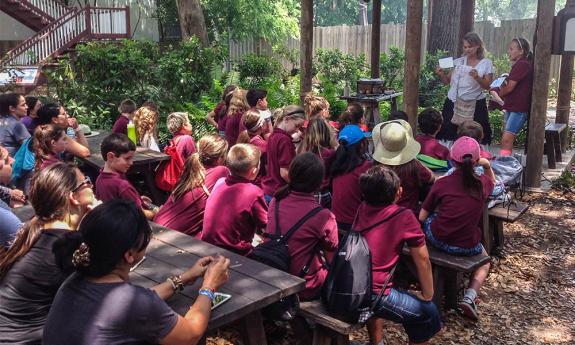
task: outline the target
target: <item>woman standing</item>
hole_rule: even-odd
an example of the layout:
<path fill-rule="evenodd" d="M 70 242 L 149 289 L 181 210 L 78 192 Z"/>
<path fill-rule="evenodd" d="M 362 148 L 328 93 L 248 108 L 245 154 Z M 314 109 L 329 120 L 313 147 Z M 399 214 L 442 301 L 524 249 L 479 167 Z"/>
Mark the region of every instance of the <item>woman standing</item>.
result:
<path fill-rule="evenodd" d="M 531 97 L 533 70 L 532 63 L 532 55 L 529 42 L 525 39 L 516 37 L 511 42 L 508 47 L 508 56 L 512 64 L 512 68 L 506 81 L 500 88 L 495 90 L 503 100 L 504 120 L 504 130 L 502 135 L 500 155 L 512 155 L 513 142 L 515 138 L 524 126 L 527 121 L 531 102 Z"/>
<path fill-rule="evenodd" d="M 481 38 L 475 33 L 467 33 L 463 39 L 463 56 L 454 60 L 455 68 L 447 74 L 440 67 L 436 67 L 436 72 L 443 83 L 450 86 L 442 111 L 443 119 L 443 124 L 440 131 L 436 137 L 441 140 L 455 140 L 457 136 L 457 126 L 466 120 L 474 120 L 481 124 L 485 135 L 481 144 L 490 144 L 492 139 L 492 132 L 489 121 L 486 99 L 483 90 L 488 90 L 493 79 L 493 66 L 491 60 L 485 58 L 485 50 Z"/>

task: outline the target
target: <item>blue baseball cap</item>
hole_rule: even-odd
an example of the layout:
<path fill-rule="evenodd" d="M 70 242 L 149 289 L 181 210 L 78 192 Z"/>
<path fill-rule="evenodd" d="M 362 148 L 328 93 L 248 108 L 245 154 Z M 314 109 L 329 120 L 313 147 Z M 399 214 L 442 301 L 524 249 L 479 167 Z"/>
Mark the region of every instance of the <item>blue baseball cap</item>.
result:
<path fill-rule="evenodd" d="M 339 133 L 339 140 L 343 140 L 346 142 L 345 146 L 348 147 L 353 145 L 359 142 L 363 139 L 371 136 L 371 132 L 366 132 L 362 131 L 360 127 L 356 125 L 352 124 L 350 125 L 346 125 Z"/>

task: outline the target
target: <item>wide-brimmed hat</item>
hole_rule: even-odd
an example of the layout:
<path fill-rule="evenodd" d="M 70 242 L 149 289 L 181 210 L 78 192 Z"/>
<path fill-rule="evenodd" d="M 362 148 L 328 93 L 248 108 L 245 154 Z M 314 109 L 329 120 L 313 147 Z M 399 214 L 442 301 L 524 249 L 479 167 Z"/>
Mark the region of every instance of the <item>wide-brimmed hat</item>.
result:
<path fill-rule="evenodd" d="M 382 164 L 395 166 L 404 164 L 416 158 L 417 154 L 420 152 L 421 146 L 413 137 L 411 126 L 405 120 L 396 120 L 382 123 L 375 126 L 372 133 L 374 148 L 373 159 Z"/>
<path fill-rule="evenodd" d="M 466 136 L 462 136 L 455 141 L 452 146 L 450 152 L 450 159 L 459 163 L 463 162 L 465 156 L 470 156 L 473 163 L 477 162 L 480 157 L 480 146 L 478 142 L 474 139 L 470 137 Z"/>

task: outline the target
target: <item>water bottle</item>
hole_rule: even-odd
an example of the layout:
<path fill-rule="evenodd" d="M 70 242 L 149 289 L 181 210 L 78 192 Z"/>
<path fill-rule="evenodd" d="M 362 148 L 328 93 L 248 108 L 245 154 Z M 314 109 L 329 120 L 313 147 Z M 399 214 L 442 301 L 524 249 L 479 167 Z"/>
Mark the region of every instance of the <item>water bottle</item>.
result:
<path fill-rule="evenodd" d="M 130 120 L 127 126 L 127 134 L 130 140 L 131 140 L 135 145 L 137 140 L 136 137 L 135 125 L 134 125 L 133 121 Z"/>

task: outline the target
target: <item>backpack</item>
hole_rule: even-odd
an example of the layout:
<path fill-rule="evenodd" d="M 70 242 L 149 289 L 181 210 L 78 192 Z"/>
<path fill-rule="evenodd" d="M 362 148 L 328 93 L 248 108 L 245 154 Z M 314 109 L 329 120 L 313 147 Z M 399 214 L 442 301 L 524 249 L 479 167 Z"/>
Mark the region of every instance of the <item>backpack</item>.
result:
<path fill-rule="evenodd" d="M 519 161 L 519 160 L 512 156 L 499 156 L 490 162 L 492 169 L 496 176 L 498 181 L 502 183 L 507 187 L 513 188 L 518 186 L 521 184 L 522 178 L 523 167 Z"/>
<path fill-rule="evenodd" d="M 28 172 L 32 171 L 35 166 L 35 154 L 31 146 L 33 137 L 30 137 L 24 141 L 14 156 L 14 162 L 12 168 L 11 183 L 15 185 L 20 185 L 20 179 Z"/>
<path fill-rule="evenodd" d="M 371 253 L 364 235 L 369 231 L 394 217 L 408 208 L 402 207 L 388 217 L 366 228 L 359 230 L 354 230 L 358 215 L 351 230 L 344 237 L 332 262 L 322 290 L 322 301 L 330 314 L 342 320 L 353 323 L 357 323 L 361 313 L 367 310 L 372 310 L 382 297 L 387 285 L 393 274 L 395 267 L 390 273 L 377 299 L 372 303 L 372 276 Z"/>
<path fill-rule="evenodd" d="M 160 189 L 167 192 L 171 192 L 174 188 L 182 173 L 184 168 L 184 162 L 182 157 L 178 153 L 176 148 L 177 142 L 173 141 L 180 138 L 180 137 L 170 140 L 169 145 L 164 148 L 164 153 L 170 156 L 170 160 L 168 160 L 161 162 L 156 172 L 155 178 L 156 186 Z"/>
<path fill-rule="evenodd" d="M 285 272 L 289 271 L 291 260 L 288 250 L 287 242 L 294 232 L 302 226 L 305 222 L 323 209 L 322 207 L 317 207 L 313 209 L 305 215 L 288 230 L 285 235 L 281 235 L 281 231 L 279 225 L 279 200 L 276 199 L 275 210 L 275 234 L 266 234 L 272 239 L 255 247 L 249 257 L 254 260 Z M 297 293 L 283 298 L 263 309 L 265 316 L 272 319 L 286 321 L 292 320 L 295 316 L 296 312 L 299 308 L 299 299 Z M 316 254 L 314 251 L 297 276 L 302 277 L 309 272 L 309 267 Z"/>

